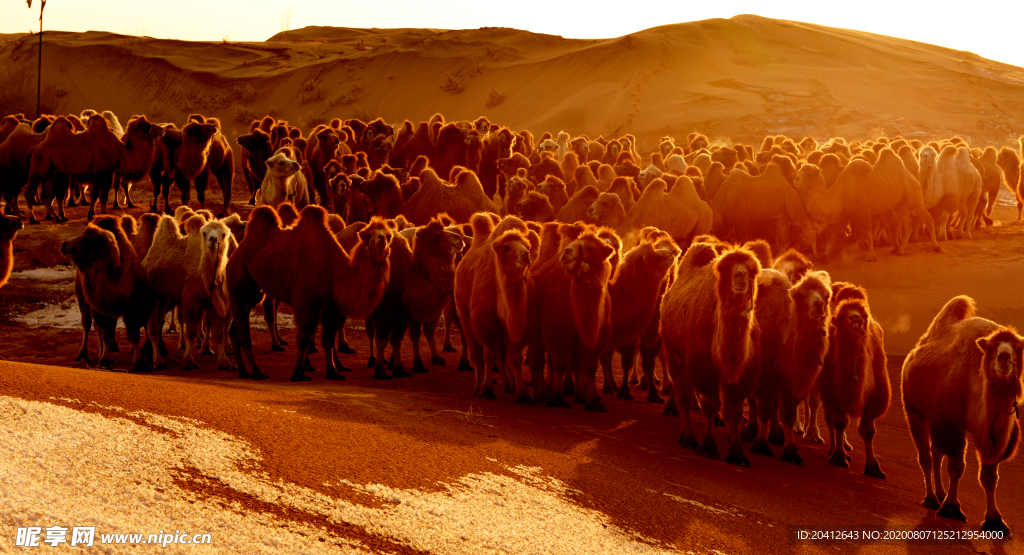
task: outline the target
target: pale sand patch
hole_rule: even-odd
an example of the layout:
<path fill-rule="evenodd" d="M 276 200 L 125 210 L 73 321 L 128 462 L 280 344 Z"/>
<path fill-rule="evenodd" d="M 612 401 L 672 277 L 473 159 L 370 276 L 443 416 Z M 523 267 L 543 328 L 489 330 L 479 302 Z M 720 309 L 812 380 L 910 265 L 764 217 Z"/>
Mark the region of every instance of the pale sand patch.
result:
<path fill-rule="evenodd" d="M 420 550 L 441 554 L 524 553 L 608 554 L 613 553 L 675 553 L 672 549 L 613 525 L 605 514 L 581 507 L 570 498 L 581 494 L 536 468 L 512 467 L 507 475 L 471 473 L 444 485 L 436 492 L 393 488 L 383 484 L 354 484 L 337 475 L 323 477 L 339 486 L 374 496 L 385 504 L 381 509 L 359 505 L 268 476 L 260 470 L 261 454 L 245 441 L 219 431 L 197 426 L 196 421 L 95 405 L 105 410 L 124 413 L 124 418 L 80 411 L 69 407 L 0 396 L 0 484 L 0 525 L 9 531 L 21 526 L 97 526 L 96 533 L 146 533 L 169 529 L 212 534 L 212 546 L 171 545 L 160 552 L 175 553 L 233 552 L 244 553 L 360 553 L 367 549 L 326 530 L 246 509 L 233 500 L 211 499 L 182 488 L 174 480 L 184 470 L 269 505 L 362 527 L 368 532 Z M 111 553 L 152 553 L 152 547 L 106 546 Z M 13 550 L 14 535 L 0 537 L 0 551 Z"/>

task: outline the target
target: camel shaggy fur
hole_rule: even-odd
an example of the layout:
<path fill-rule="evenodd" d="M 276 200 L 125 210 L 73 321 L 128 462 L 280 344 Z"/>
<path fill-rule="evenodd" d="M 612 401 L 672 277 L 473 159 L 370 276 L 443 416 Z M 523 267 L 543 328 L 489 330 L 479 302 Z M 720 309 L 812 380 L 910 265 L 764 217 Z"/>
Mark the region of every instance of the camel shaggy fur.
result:
<path fill-rule="evenodd" d="M 412 373 L 427 373 L 419 352 L 419 338 L 424 322 L 430 321 L 436 324 L 454 289 L 455 256 L 463 250 L 463 234 L 446 230 L 440 220 L 434 219 L 424 227 L 410 229 L 397 235 L 392 243 L 390 253 L 391 277 L 380 303 L 366 320 L 367 337 L 376 342 L 376 354 L 371 354 L 368 365 L 374 368 L 374 379 L 411 376 L 405 369 L 401 359 L 401 344 L 407 329 L 415 346 Z M 384 365 L 384 349 L 389 342 L 392 347 L 391 362 L 392 376 L 387 376 Z M 434 364 L 445 364 L 436 353 L 436 347 L 432 347 Z M 428 342 L 433 345 L 433 338 L 431 333 Z"/>
<path fill-rule="evenodd" d="M 0 216 L 0 287 L 6 284 L 12 272 L 14 260 L 13 253 L 13 241 L 18 231 L 23 228 L 23 224 L 19 218 L 10 216 Z"/>
<path fill-rule="evenodd" d="M 773 456 L 769 444 L 769 431 L 777 416 L 781 421 L 785 439 L 781 460 L 799 465 L 804 463 L 796 447 L 794 430 L 798 404 L 809 395 L 818 378 L 828 346 L 829 304 L 831 294 L 829 274 L 822 272 L 810 272 L 794 285 L 780 272 L 766 268 L 758 278 L 755 319 L 761 331 L 759 350 L 761 373 L 755 394 L 759 429 L 751 453 Z"/>
<path fill-rule="evenodd" d="M 902 388 L 905 414 L 917 449 L 926 487 L 925 508 L 938 510 L 938 516 L 966 521 L 958 496 L 959 486 L 965 468 L 966 434 L 972 435 L 980 468 L 979 479 L 985 491 L 987 506 L 982 530 L 1009 533 L 996 504 L 996 490 L 999 464 L 1015 456 L 1020 439 L 1020 423 L 1015 417 L 1019 401 L 1024 394 L 1022 371 L 1024 340 L 1014 329 L 977 316 L 975 302 L 968 296 L 958 296 L 949 301 L 939 313 L 903 363 Z M 948 458 L 949 491 L 944 494 L 940 472 L 943 458 Z"/>
<path fill-rule="evenodd" d="M 30 223 L 36 224 L 33 206 L 38 186 L 44 182 L 62 181 L 65 188 L 68 177 L 92 183 L 90 190 L 91 203 L 88 218 L 92 218 L 95 213 L 95 202 L 101 200 L 101 213 L 106 213 L 106 199 L 112 185 L 114 172 L 120 168 L 124 146 L 110 129 L 105 119 L 97 115 L 90 118 L 87 130 L 81 133 L 75 133 L 68 118 L 61 116 L 47 129 L 46 138 L 32 150 L 25 197 L 28 207 Z M 67 221 L 53 212 L 52 207 L 46 202 L 47 214 L 58 221 Z M 64 191 L 55 191 L 52 198 L 63 198 Z"/>
<path fill-rule="evenodd" d="M 327 227 L 328 212 L 320 206 L 308 205 L 302 211 L 294 227 L 284 228 L 276 211 L 267 206 L 259 206 L 250 214 L 245 237 L 227 264 L 227 280 L 232 316 L 235 322 L 235 361 L 241 377 L 265 379 L 252 354 L 249 312 L 265 296 L 292 306 L 297 330 L 297 358 L 291 381 L 308 381 L 304 371 L 309 368 L 309 347 L 319 319 L 323 328 L 322 345 L 325 351 L 327 379 L 345 379 L 339 372 L 334 343 L 337 331 L 347 318 L 367 318 L 381 300 L 390 275 L 389 252 L 393 232 L 381 218 L 373 218 L 359 233 L 360 242 L 348 254 Z M 244 351 L 254 372 L 248 373 L 241 358 Z"/>
<path fill-rule="evenodd" d="M 513 216 L 507 216 L 495 225 L 488 214 L 475 214 L 470 221 L 473 231 L 473 243 L 456 269 L 454 296 L 460 324 L 465 334 L 471 361 L 476 371 L 474 394 L 484 398 L 494 398 L 492 375 L 497 365 L 507 380 L 511 377 L 515 382 L 515 395 L 517 402 L 527 402 L 531 400 L 521 373 L 522 355 L 526 331 L 528 301 L 527 276 L 531 265 L 536 258 L 540 241 L 536 233 L 530 231 L 524 222 Z"/>
<path fill-rule="evenodd" d="M 527 194 L 526 198 L 517 203 L 514 210 L 515 215 L 526 221 L 543 223 L 555 220 L 556 212 L 547 195 L 534 191 Z"/>
<path fill-rule="evenodd" d="M 777 163 L 770 163 L 760 175 L 754 176 L 742 170 L 734 169 L 708 202 L 714 215 L 712 226 L 718 236 L 725 237 L 732 235 L 741 240 L 753 239 L 757 234 L 756 230 L 767 228 L 771 233 L 772 242 L 779 251 L 788 243 L 788 224 L 796 225 L 806 237 L 810 237 L 811 227 L 799 194 L 786 179 L 782 168 Z"/>
<path fill-rule="evenodd" d="M 594 229 L 577 225 L 549 223 L 542 226 L 542 243 L 538 261 L 531 272 L 530 305 L 528 321 L 531 371 L 535 397 L 545 398 L 549 406 L 568 406 L 564 397 L 565 376 L 568 369 L 576 377 L 574 390 L 577 400 L 584 402 L 587 410 L 605 412 L 595 380 L 600 355 L 610 347 L 612 306 L 607 286 L 612 273 L 611 260 L 616 250 L 597 235 Z M 544 375 L 545 355 L 551 360 L 546 381 Z M 547 395 L 542 390 L 544 383 L 547 387 Z"/>
<path fill-rule="evenodd" d="M 418 225 L 426 225 L 441 212 L 447 213 L 453 220 L 460 223 L 469 222 L 471 215 L 477 212 L 486 211 L 497 213 L 500 209 L 486 194 L 474 172 L 463 170 L 455 174 L 452 186 L 442 181 L 432 169 L 426 169 L 419 176 L 421 185 L 419 189 L 402 207 L 401 212 L 412 223 Z"/>
<path fill-rule="evenodd" d="M 276 208 L 285 202 L 291 202 L 299 211 L 310 203 L 308 187 L 305 175 L 301 172 L 302 166 L 296 159 L 296 154 L 293 147 L 282 147 L 272 156 L 266 160 L 267 171 L 261 186 L 261 203 L 272 206 Z"/>
<path fill-rule="evenodd" d="M 875 432 L 875 421 L 885 415 L 889 405 L 891 394 L 882 328 L 872 316 L 866 298 L 851 297 L 839 302 L 833 313 L 829 334 L 829 346 L 818 382 L 818 386 L 830 435 L 828 463 L 848 468 L 845 431 L 851 418 L 859 418 L 858 431 L 865 444 L 866 460 L 864 474 L 882 479 L 886 478 L 874 454 L 872 443 Z M 866 297 L 860 289 L 858 296 Z"/>
<path fill-rule="evenodd" d="M 683 446 L 696 449 L 698 455 L 718 459 L 719 453 L 714 437 L 714 420 L 720 409 L 730 428 L 731 447 L 725 461 L 733 464 L 749 466 L 750 462 L 744 452 L 739 428 L 744 401 L 756 388 L 760 366 L 757 354 L 759 338 L 753 315 L 760 265 L 752 253 L 743 249 L 729 248 L 719 255 L 714 245 L 694 242 L 678 264 L 676 279 L 663 297 L 661 307 L 661 336 L 667 353 L 675 403 L 681 418 L 682 428 L 679 441 Z M 706 432 L 702 443 L 698 445 L 690 420 L 690 409 L 696 393 L 706 419 Z"/>
<path fill-rule="evenodd" d="M 701 200 L 691 178 L 684 176 L 680 176 L 670 191 L 664 179 L 657 179 L 644 189 L 639 198 L 629 210 L 627 214 L 631 225 L 635 230 L 650 226 L 666 231 L 680 245 L 689 244 L 690 239 L 695 236 L 708 233 L 712 227 L 713 216 L 712 209 L 707 202 Z"/>
<path fill-rule="evenodd" d="M 923 148 L 920 153 L 920 172 L 919 179 L 923 192 L 925 205 L 935 217 L 939 239 L 946 240 L 951 216 L 955 213 L 959 213 L 958 235 L 971 239 L 971 230 L 979 198 L 982 191 L 982 177 L 971 163 L 969 149 L 948 145 L 936 157 L 935 150 L 930 147 Z"/>
<path fill-rule="evenodd" d="M 149 366 L 142 354 L 143 338 L 140 329 L 145 327 L 151 308 L 152 301 L 146 275 L 129 240 L 120 217 L 100 216 L 87 226 L 80 236 L 64 241 L 61 247 L 61 253 L 71 258 L 77 269 L 75 288 L 83 326 L 83 340 L 77 360 L 88 362 L 88 337 L 92 323 L 96 322 L 99 342 L 99 367 L 112 368 L 114 363 L 108 358 L 109 348 L 113 343 L 117 319 L 122 317 L 133 353 L 132 372 L 150 371 Z"/>
<path fill-rule="evenodd" d="M 1004 146 L 999 152 L 997 158 L 997 164 L 1000 168 L 1007 187 L 1016 196 L 1018 213 L 1017 221 L 1024 221 L 1024 191 L 1020 187 L 1022 178 L 1021 163 L 1021 159 L 1016 150 Z M 0 145 L 1 150 L 4 145 Z"/>

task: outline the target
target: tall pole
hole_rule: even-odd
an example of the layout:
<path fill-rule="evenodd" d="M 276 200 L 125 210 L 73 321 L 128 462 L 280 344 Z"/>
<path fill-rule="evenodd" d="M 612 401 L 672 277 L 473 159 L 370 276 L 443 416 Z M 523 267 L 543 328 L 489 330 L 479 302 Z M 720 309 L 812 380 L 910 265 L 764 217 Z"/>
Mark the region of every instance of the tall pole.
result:
<path fill-rule="evenodd" d="M 36 115 L 38 119 L 41 115 L 41 82 L 42 60 L 43 28 L 43 11 L 47 0 L 41 0 L 40 7 L 40 16 L 39 20 L 40 24 L 39 42 L 38 63 L 37 86 L 37 110 Z M 29 0 L 29 8 L 31 5 L 31 1 Z"/>

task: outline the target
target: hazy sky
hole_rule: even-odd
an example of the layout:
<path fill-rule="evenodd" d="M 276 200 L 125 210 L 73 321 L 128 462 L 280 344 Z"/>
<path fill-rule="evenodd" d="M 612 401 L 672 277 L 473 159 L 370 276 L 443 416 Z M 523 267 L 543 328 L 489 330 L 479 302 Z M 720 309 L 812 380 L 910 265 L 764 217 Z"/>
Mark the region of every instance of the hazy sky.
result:
<path fill-rule="evenodd" d="M 520 0 L 513 2 L 465 0 L 340 0 L 336 1 L 286 0 L 173 0 L 169 2 L 146 0 L 104 0 L 80 1 L 50 0 L 44 16 L 44 29 L 75 31 L 98 30 L 152 37 L 203 40 L 263 41 L 282 30 L 282 16 L 290 9 L 292 30 L 310 25 L 349 27 L 421 27 L 451 29 L 504 26 L 574 38 L 613 38 L 658 25 L 731 16 L 746 13 L 867 31 L 950 47 L 1024 67 L 1024 47 L 1020 42 L 1020 29 L 1024 16 L 1024 2 L 1017 0 L 975 0 L 948 5 L 942 2 L 894 0 L 863 0 L 854 2 L 802 1 L 773 2 L 742 0 L 715 2 L 627 0 L 617 9 L 609 2 L 574 2 L 562 0 Z M 23 0 L 0 0 L 0 33 L 26 32 L 29 28 L 38 29 L 38 2 L 29 10 Z"/>

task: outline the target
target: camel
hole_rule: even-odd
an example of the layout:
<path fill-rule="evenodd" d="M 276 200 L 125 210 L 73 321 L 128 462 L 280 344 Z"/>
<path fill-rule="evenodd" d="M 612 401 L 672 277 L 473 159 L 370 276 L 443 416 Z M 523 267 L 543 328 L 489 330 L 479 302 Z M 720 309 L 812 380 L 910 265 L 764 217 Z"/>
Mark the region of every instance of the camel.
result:
<path fill-rule="evenodd" d="M 598 198 L 601 193 L 594 186 L 588 185 L 576 190 L 575 194 L 570 197 L 565 205 L 555 214 L 555 221 L 566 223 L 574 223 L 578 221 L 586 221 L 588 210 Z"/>
<path fill-rule="evenodd" d="M 343 215 L 345 221 L 351 224 L 358 222 L 368 223 L 375 216 L 385 219 L 392 219 L 399 215 L 403 208 L 403 195 L 398 181 L 395 176 L 378 171 L 374 171 L 364 178 L 358 175 L 350 175 L 348 179 L 350 183 L 348 188 L 347 213 Z"/>
<path fill-rule="evenodd" d="M 761 365 L 761 373 L 755 396 L 759 425 L 758 434 L 751 448 L 752 453 L 768 456 L 773 456 L 769 444 L 769 433 L 776 418 L 781 419 L 784 435 L 784 445 L 781 460 L 799 465 L 803 464 L 794 439 L 798 404 L 811 393 L 821 371 L 823 358 L 828 348 L 829 302 L 831 295 L 829 274 L 819 271 L 809 272 L 795 285 L 782 273 L 772 269 L 764 269 L 758 279 L 755 319 L 761 332 L 759 349 Z"/>
<path fill-rule="evenodd" d="M 951 216 L 955 213 L 959 214 L 959 235 L 966 238 L 971 238 L 971 231 L 978 202 L 982 189 L 982 177 L 971 163 L 969 149 L 948 145 L 936 156 L 935 150 L 930 146 L 922 149 L 920 153 L 920 169 L 919 180 L 922 188 L 925 206 L 935 217 L 939 239 L 946 240 Z"/>
<path fill-rule="evenodd" d="M 234 369 L 225 349 L 227 328 L 230 321 L 229 302 L 226 280 L 226 267 L 233 238 L 230 228 L 222 219 L 206 222 L 197 232 L 189 235 L 186 250 L 186 261 L 181 308 L 187 339 L 187 349 L 191 349 L 203 323 L 207 326 L 207 338 L 217 358 L 218 368 L 225 370 Z"/>
<path fill-rule="evenodd" d="M 651 226 L 665 231 L 680 245 L 689 244 L 690 239 L 695 236 L 708 233 L 712 229 L 713 212 L 708 203 L 700 199 L 690 177 L 682 176 L 676 180 L 675 186 L 669 190 L 664 179 L 656 179 L 647 186 L 627 213 L 632 227 L 638 229 Z"/>
<path fill-rule="evenodd" d="M 667 354 L 675 404 L 681 419 L 680 443 L 685 447 L 696 449 L 696 454 L 715 459 L 719 458 L 713 422 L 720 409 L 730 428 L 731 445 L 725 461 L 749 467 L 750 461 L 744 452 L 739 428 L 744 401 L 756 388 L 760 368 L 757 350 L 760 332 L 754 324 L 754 300 L 757 295 L 757 281 L 762 269 L 753 254 L 743 249 L 730 247 L 719 255 L 713 244 L 693 243 L 679 262 L 675 281 L 662 298 L 660 334 Z M 698 445 L 690 421 L 690 410 L 694 394 L 698 395 L 706 420 L 706 432 L 702 443 Z"/>
<path fill-rule="evenodd" d="M 568 407 L 564 397 L 565 374 L 568 369 L 576 377 L 574 391 L 577 401 L 584 402 L 586 410 L 605 412 L 595 381 L 600 356 L 610 347 L 612 331 L 612 306 L 608 288 L 612 268 L 611 259 L 617 251 L 598 236 L 595 229 L 580 225 L 548 223 L 542 226 L 542 242 L 537 264 L 531 269 L 530 306 L 528 319 L 531 374 L 535 398 L 546 399 L 549 406 Z M 551 360 L 546 382 L 544 374 L 545 355 Z M 542 394 L 543 384 L 547 384 L 547 395 Z"/>
<path fill-rule="evenodd" d="M 64 190 L 56 188 L 51 192 L 53 198 L 63 199 L 69 177 L 91 183 L 89 220 L 95 215 L 95 202 L 101 200 L 101 213 L 106 213 L 106 199 L 112 185 L 114 172 L 120 168 L 124 147 L 111 130 L 103 117 L 97 115 L 90 118 L 88 129 L 81 133 L 76 133 L 67 117 L 61 116 L 48 128 L 46 138 L 32 150 L 25 197 L 28 207 L 30 224 L 38 224 L 33 211 L 33 205 L 39 184 L 46 182 L 59 183 Z M 67 220 L 63 216 L 54 213 L 52 206 L 44 201 L 49 216 L 58 222 Z"/>
<path fill-rule="evenodd" d="M 301 172 L 302 166 L 296 159 L 296 153 L 293 147 L 282 147 L 272 156 L 266 160 L 267 172 L 261 186 L 261 203 L 270 205 L 276 208 L 285 202 L 291 203 L 300 210 L 310 203 L 308 185 L 305 175 Z"/>
<path fill-rule="evenodd" d="M 1002 172 L 1005 183 L 1009 190 L 1014 193 L 1017 200 L 1018 215 L 1017 221 L 1024 220 L 1024 190 L 1021 189 L 1020 184 L 1022 175 L 1021 166 L 1021 159 L 1016 150 L 1004 146 L 999 152 L 997 158 L 997 164 Z M 0 145 L 1 150 L 3 145 Z"/>
<path fill-rule="evenodd" d="M 711 227 L 719 237 L 729 237 L 732 233 L 742 240 L 747 240 L 755 236 L 755 230 L 767 226 L 772 232 L 772 243 L 777 247 L 787 245 L 789 224 L 795 225 L 809 238 L 810 225 L 799 194 L 786 179 L 782 168 L 776 163 L 769 163 L 760 175 L 754 176 L 740 169 L 734 169 L 714 194 L 709 197 L 708 203 L 714 215 Z"/>
<path fill-rule="evenodd" d="M 124 320 L 127 335 L 133 351 L 132 372 L 152 371 L 143 356 L 143 339 L 140 329 L 145 327 L 151 309 L 152 301 L 146 275 L 124 228 L 127 224 L 120 218 L 106 215 L 98 217 L 88 225 L 80 236 L 63 241 L 60 253 L 70 257 L 76 268 L 75 290 L 83 326 L 83 340 L 77 360 L 88 362 L 88 336 L 94 320 L 97 326 L 99 349 L 98 367 L 112 369 L 114 363 L 108 358 L 109 348 L 113 345 L 116 323 L 119 317 Z"/>
<path fill-rule="evenodd" d="M 534 184 L 527 178 L 527 170 L 522 168 L 517 170 L 516 174 L 506 181 L 506 192 L 500 214 L 503 216 L 513 214 L 516 205 L 525 198 L 527 194 L 535 189 Z"/>
<path fill-rule="evenodd" d="M 536 190 L 547 197 L 551 203 L 552 207 L 556 214 L 568 202 L 569 198 L 565 183 L 561 180 L 552 176 L 536 185 Z"/>
<path fill-rule="evenodd" d="M 113 205 L 115 209 L 119 208 L 118 197 L 119 191 L 123 191 L 125 196 L 125 206 L 129 208 L 135 208 L 130 195 L 133 183 L 137 183 L 150 174 L 154 160 L 157 142 L 164 134 L 163 128 L 148 121 L 147 117 L 137 115 L 129 119 L 126 129 L 118 136 L 117 127 L 112 128 L 124 146 L 120 167 L 114 177 L 114 196 Z M 116 117 L 114 117 L 112 125 L 116 122 Z"/>
<path fill-rule="evenodd" d="M 654 317 L 660 304 L 661 288 L 676 260 L 678 249 L 659 248 L 654 241 L 642 240 L 640 244 L 623 255 L 608 286 L 612 304 L 612 334 L 608 349 L 602 355 L 600 360 L 604 374 L 605 392 L 616 392 L 619 399 L 632 399 L 628 383 L 628 377 L 635 361 L 635 356 L 640 345 L 641 335 L 652 325 Z M 615 388 L 611 365 L 614 351 L 620 352 L 623 371 L 622 384 Z M 648 387 L 649 402 L 662 402 L 654 387 Z M 653 377 L 649 377 L 648 384 L 653 383 Z"/>
<path fill-rule="evenodd" d="M 398 234 L 392 243 L 390 253 L 391 276 L 381 302 L 366 320 L 366 333 L 372 344 L 376 341 L 376 354 L 371 353 L 368 366 L 374 368 L 374 380 L 412 376 L 404 368 L 401 357 L 401 343 L 407 329 L 414 346 L 413 373 L 426 373 L 419 350 L 419 338 L 424 322 L 430 321 L 436 324 L 454 290 L 455 258 L 463 249 L 463 234 L 446 230 L 441 221 L 435 218 L 425 226 L 406 230 Z M 392 376 L 387 376 L 384 365 L 384 348 L 389 341 L 392 347 L 391 364 Z M 433 364 L 443 364 L 436 352 L 432 332 L 427 337 L 431 347 Z"/>
<path fill-rule="evenodd" d="M 460 324 L 464 332 L 471 360 L 476 372 L 474 395 L 493 400 L 494 395 L 491 377 L 497 364 L 507 381 L 510 376 L 515 382 L 515 396 L 518 403 L 531 401 L 521 371 L 521 360 L 526 330 L 527 312 L 527 276 L 539 246 L 539 237 L 528 229 L 525 223 L 513 216 L 507 216 L 496 224 L 488 214 L 476 214 L 469 220 L 473 230 L 473 242 L 456 269 L 454 296 Z"/>
<path fill-rule="evenodd" d="M 188 267 L 198 263 L 197 259 L 189 261 L 188 254 L 189 237 L 196 237 L 206 221 L 205 217 L 183 210 L 180 221 L 172 216 L 161 216 L 146 254 L 141 263 L 150 284 L 154 301 L 152 311 L 149 315 L 148 328 L 151 342 L 156 345 L 162 345 L 162 326 L 166 313 L 173 308 L 182 305 L 183 295 Z M 186 370 L 197 368 L 194 359 L 194 342 L 184 341 L 186 352 L 182 360 L 182 368 Z M 166 363 L 160 355 L 155 355 L 153 361 L 155 368 L 166 368 Z M 188 331 L 186 327 L 178 337 L 182 341 Z M 181 231 L 182 226 L 189 235 L 183 235 Z M 199 252 L 196 248 L 192 254 L 198 257 Z"/>
<path fill-rule="evenodd" d="M 966 433 L 972 435 L 980 467 L 979 479 L 985 491 L 987 506 L 982 530 L 1010 534 L 996 504 L 996 490 L 999 464 L 1015 456 L 1020 437 L 1020 425 L 1016 417 L 1019 400 L 1024 394 L 1022 375 L 1022 353 L 1024 338 L 1014 329 L 977 316 L 975 301 L 965 295 L 950 300 L 940 311 L 904 362 L 902 373 L 902 389 L 905 414 L 917 449 L 926 487 L 925 508 L 938 510 L 937 515 L 966 522 L 958 497 L 959 483 L 965 468 Z M 944 494 L 940 472 L 943 458 L 948 458 L 949 491 Z"/>
<path fill-rule="evenodd" d="M 1001 170 L 997 164 L 998 154 L 994 147 L 989 146 L 984 149 L 978 157 L 971 155 L 971 161 L 982 177 L 982 190 L 973 224 L 976 229 L 983 223 L 991 227 L 993 223 L 991 214 L 1003 180 Z"/>
<path fill-rule="evenodd" d="M 5 214 L 23 217 L 18 202 L 18 198 L 28 179 L 31 152 L 33 148 L 44 140 L 48 133 L 35 131 L 31 125 L 19 122 L 0 145 L 0 186 L 5 202 Z"/>
<path fill-rule="evenodd" d="M 14 262 L 13 251 L 13 241 L 19 230 L 23 229 L 23 224 L 19 218 L 10 216 L 0 216 L 0 287 L 6 284 L 10 277 L 13 267 Z"/>
<path fill-rule="evenodd" d="M 556 216 L 556 212 L 547 195 L 534 191 L 527 194 L 526 198 L 517 203 L 514 211 L 515 215 L 526 221 L 542 223 L 553 221 Z"/>
<path fill-rule="evenodd" d="M 455 170 L 451 185 L 442 181 L 434 170 L 428 169 L 420 173 L 420 189 L 401 207 L 401 212 L 411 222 L 416 225 L 425 225 L 439 213 L 444 212 L 457 222 L 462 223 L 469 222 L 471 216 L 477 212 L 487 211 L 497 213 L 500 209 L 485 193 L 479 180 L 473 172 L 466 170 Z"/>
<path fill-rule="evenodd" d="M 929 230 L 935 252 L 943 252 L 936 241 L 934 220 L 926 209 L 919 182 L 906 168 L 898 156 L 888 147 L 880 152 L 877 162 L 873 166 L 862 160 L 851 161 L 837 178 L 835 184 L 829 189 L 821 171 L 810 165 L 804 165 L 795 177 L 794 182 L 813 223 L 812 229 L 828 229 L 834 235 L 849 222 L 853 231 L 854 237 L 867 243 L 866 261 L 877 260 L 874 250 L 874 224 L 881 219 L 896 220 L 893 253 L 903 255 L 909 238 L 911 217 L 924 224 Z M 813 253 L 817 256 L 817 240 L 812 240 Z M 830 254 L 830 241 L 826 241 L 825 257 Z"/>
<path fill-rule="evenodd" d="M 217 118 L 206 118 L 202 115 L 191 114 L 188 122 L 182 129 L 183 142 L 177 153 L 174 175 L 174 180 L 181 192 L 182 205 L 187 205 L 190 199 L 192 182 L 194 182 L 198 201 L 205 208 L 205 192 L 210 173 L 215 176 L 222 191 L 223 205 L 218 217 L 226 216 L 230 205 L 232 180 L 234 171 L 234 160 L 232 150 L 226 138 L 221 132 L 221 124 Z"/>
<path fill-rule="evenodd" d="M 140 260 L 144 260 L 152 244 L 153 238 L 159 223 L 161 216 L 153 213 L 147 213 L 140 216 L 138 223 L 138 230 L 132 240 L 136 253 Z"/>
<path fill-rule="evenodd" d="M 334 213 L 341 214 L 333 204 L 332 199 L 328 192 L 329 181 L 325 168 L 332 161 L 340 160 L 341 156 L 352 153 L 344 141 L 344 131 L 336 131 L 328 127 L 324 127 L 318 131 L 316 129 L 311 135 L 306 157 L 309 161 L 312 174 L 312 187 L 319 196 L 319 204 L 329 208 Z"/>
<path fill-rule="evenodd" d="M 293 227 L 285 229 L 276 211 L 267 205 L 258 207 L 250 214 L 245 236 L 227 265 L 227 282 L 232 316 L 235 323 L 234 342 L 235 361 L 242 378 L 267 379 L 258 367 L 252 354 L 249 312 L 265 296 L 292 305 L 297 331 L 297 358 L 291 381 L 308 381 L 304 371 L 309 367 L 309 345 L 319 319 L 322 324 L 327 379 L 344 380 L 338 372 L 334 342 L 336 331 L 347 317 L 366 318 L 376 307 L 384 293 L 390 272 L 388 257 L 393 233 L 382 219 L 374 218 L 359 232 L 360 242 L 348 253 L 340 246 L 327 226 L 327 210 L 315 205 L 307 205 Z M 247 356 L 252 372 L 245 371 L 242 352 Z"/>
<path fill-rule="evenodd" d="M 264 129 L 258 128 L 253 130 L 249 134 L 237 136 L 236 141 L 242 149 L 241 156 L 243 174 L 246 180 L 247 186 L 250 193 L 250 198 L 247 204 L 253 207 L 256 203 L 256 194 L 265 177 L 267 169 L 266 162 L 274 153 L 269 133 Z"/>
<path fill-rule="evenodd" d="M 858 431 L 864 442 L 866 454 L 865 475 L 882 479 L 886 478 L 873 451 L 872 443 L 875 432 L 875 421 L 886 414 L 891 396 L 890 384 L 886 369 L 887 359 L 885 353 L 882 327 L 872 318 L 865 293 L 858 288 L 857 294 L 838 302 L 832 314 L 827 351 L 817 385 L 825 412 L 825 419 L 830 433 L 828 463 L 848 468 L 847 444 L 845 430 L 851 418 L 859 418 Z"/>

